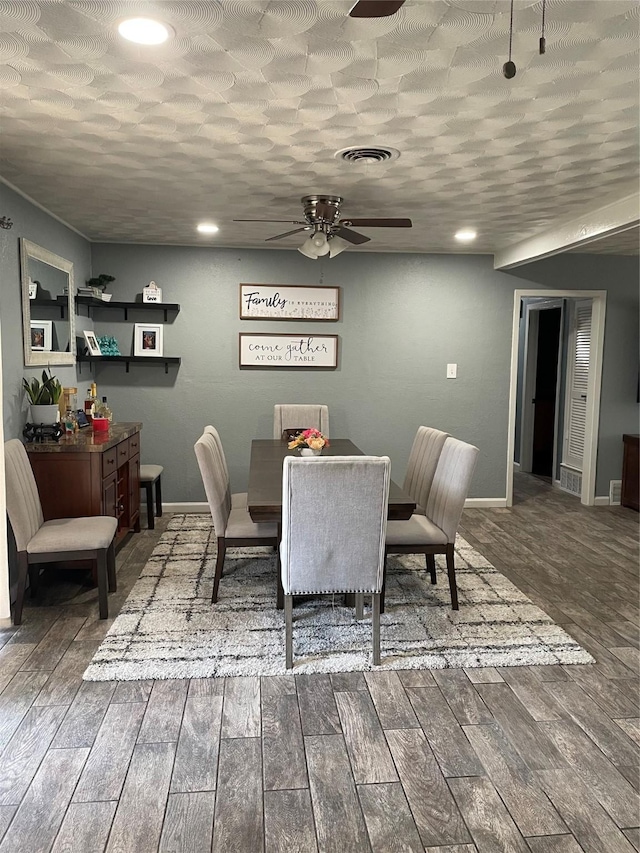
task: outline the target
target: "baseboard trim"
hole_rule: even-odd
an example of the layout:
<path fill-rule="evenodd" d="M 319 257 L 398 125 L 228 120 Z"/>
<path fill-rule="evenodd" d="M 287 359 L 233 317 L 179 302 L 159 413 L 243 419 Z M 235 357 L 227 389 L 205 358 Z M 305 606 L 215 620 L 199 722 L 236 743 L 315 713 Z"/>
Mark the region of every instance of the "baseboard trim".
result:
<path fill-rule="evenodd" d="M 163 502 L 163 511 L 174 513 L 187 514 L 198 513 L 198 514 L 211 512 L 210 511 L 208 502 L 179 502 L 171 503 Z"/>
<path fill-rule="evenodd" d="M 609 496 L 596 496 L 594 499 L 594 506 L 607 506 L 611 505 Z"/>
<path fill-rule="evenodd" d="M 496 498 L 467 498 L 464 504 L 465 508 L 502 508 L 507 507 L 507 498 Z"/>
<path fill-rule="evenodd" d="M 11 617 L 7 617 L 3 618 L 0 618 L 0 629 L 10 628 L 13 625 Z"/>

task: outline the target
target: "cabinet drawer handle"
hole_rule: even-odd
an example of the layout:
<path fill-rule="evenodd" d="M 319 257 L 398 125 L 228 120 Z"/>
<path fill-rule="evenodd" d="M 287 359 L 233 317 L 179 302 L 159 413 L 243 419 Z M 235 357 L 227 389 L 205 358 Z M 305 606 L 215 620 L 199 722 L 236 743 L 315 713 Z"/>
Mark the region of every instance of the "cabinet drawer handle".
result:
<path fill-rule="evenodd" d="M 111 458 L 110 458 L 106 460 L 107 464 L 111 465 L 115 464 L 115 460 Z"/>

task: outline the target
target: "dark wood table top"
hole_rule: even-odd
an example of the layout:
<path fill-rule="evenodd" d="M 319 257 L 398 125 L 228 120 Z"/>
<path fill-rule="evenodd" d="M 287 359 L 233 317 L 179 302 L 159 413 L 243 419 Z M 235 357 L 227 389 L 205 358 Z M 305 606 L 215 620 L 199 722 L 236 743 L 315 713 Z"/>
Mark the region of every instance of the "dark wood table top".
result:
<path fill-rule="evenodd" d="M 280 521 L 282 504 L 282 471 L 284 458 L 288 455 L 299 456 L 298 451 L 290 451 L 283 440 L 254 440 L 252 443 L 248 492 L 248 509 L 253 522 Z M 416 505 L 411 497 L 392 481 L 390 486 L 388 519 L 405 520 L 411 517 Z M 330 446 L 322 450 L 323 456 L 365 455 L 354 443 L 346 439 L 331 439 Z"/>

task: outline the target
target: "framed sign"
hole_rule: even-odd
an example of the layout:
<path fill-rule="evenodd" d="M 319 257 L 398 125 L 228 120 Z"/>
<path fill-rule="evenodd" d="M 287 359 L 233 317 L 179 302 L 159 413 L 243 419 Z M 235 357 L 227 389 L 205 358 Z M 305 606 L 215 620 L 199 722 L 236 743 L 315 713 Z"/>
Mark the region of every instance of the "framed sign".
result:
<path fill-rule="evenodd" d="M 334 322 L 339 320 L 340 306 L 340 287 L 284 285 L 240 284 L 240 319 L 247 320 L 257 319 L 294 320 L 310 320 L 324 322 Z"/>
<path fill-rule="evenodd" d="M 337 368 L 338 347 L 338 335 L 308 335 L 253 333 L 239 333 L 239 368 L 316 368 L 333 369 Z"/>
<path fill-rule="evenodd" d="M 31 349 L 41 351 L 52 351 L 52 331 L 53 321 L 49 320 L 34 320 L 30 320 Z"/>
<path fill-rule="evenodd" d="M 98 341 L 95 335 L 95 332 L 91 330 L 92 331 L 83 331 L 84 338 L 90 355 L 97 356 L 101 356 L 102 352 Z"/>
<path fill-rule="evenodd" d="M 148 324 L 136 323 L 134 326 L 134 356 L 163 356 L 163 326 L 159 324 Z"/>

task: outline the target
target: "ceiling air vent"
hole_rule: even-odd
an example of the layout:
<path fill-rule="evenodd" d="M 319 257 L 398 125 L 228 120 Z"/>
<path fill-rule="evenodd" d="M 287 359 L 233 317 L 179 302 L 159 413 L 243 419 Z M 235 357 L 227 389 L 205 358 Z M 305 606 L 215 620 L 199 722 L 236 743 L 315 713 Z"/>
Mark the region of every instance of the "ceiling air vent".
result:
<path fill-rule="evenodd" d="M 400 155 L 399 151 L 393 148 L 354 146 L 342 149 L 335 152 L 334 157 L 352 164 L 363 165 L 370 165 L 387 162 L 397 159 Z"/>

